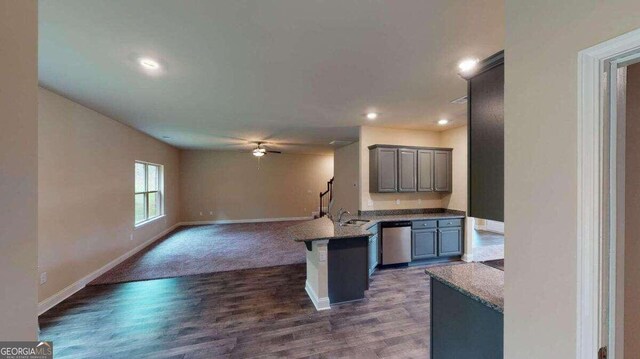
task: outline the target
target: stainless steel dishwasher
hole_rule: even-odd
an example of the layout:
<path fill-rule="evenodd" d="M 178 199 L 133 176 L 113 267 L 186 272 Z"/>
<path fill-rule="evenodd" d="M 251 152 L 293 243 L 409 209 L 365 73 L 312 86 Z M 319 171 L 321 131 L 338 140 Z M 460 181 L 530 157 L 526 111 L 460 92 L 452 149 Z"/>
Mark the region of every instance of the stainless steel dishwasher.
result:
<path fill-rule="evenodd" d="M 411 261 L 411 221 L 399 221 L 397 222 L 381 222 L 382 232 L 382 265 L 392 264 L 407 263 Z"/>

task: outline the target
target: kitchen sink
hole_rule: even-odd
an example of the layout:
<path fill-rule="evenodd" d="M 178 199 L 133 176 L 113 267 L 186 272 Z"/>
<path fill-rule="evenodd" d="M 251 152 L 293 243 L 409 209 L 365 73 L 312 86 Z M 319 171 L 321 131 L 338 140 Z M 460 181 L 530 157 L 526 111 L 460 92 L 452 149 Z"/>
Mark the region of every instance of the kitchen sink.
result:
<path fill-rule="evenodd" d="M 340 224 L 342 226 L 353 226 L 358 227 L 356 226 L 361 226 L 369 222 L 370 222 L 370 220 L 360 219 L 352 219 Z"/>

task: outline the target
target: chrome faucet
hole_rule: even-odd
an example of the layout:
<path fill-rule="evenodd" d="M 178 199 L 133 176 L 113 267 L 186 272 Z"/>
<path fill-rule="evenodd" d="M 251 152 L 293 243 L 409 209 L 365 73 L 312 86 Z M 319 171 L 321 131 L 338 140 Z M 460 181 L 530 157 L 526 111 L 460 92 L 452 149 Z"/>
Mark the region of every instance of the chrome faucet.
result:
<path fill-rule="evenodd" d="M 341 208 L 339 209 L 338 218 L 338 223 L 342 224 L 342 218 L 344 214 L 348 214 L 350 215 L 351 213 L 343 208 Z"/>

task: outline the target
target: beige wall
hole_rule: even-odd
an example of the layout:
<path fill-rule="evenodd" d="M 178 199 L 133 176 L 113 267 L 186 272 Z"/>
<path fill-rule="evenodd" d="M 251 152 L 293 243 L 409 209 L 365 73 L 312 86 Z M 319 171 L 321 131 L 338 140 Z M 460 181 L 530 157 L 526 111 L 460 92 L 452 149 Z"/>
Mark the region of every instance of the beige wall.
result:
<path fill-rule="evenodd" d="M 467 174 L 468 167 L 467 162 L 468 154 L 467 150 L 468 146 L 467 138 L 467 126 L 460 127 L 441 132 L 441 147 L 453 148 L 452 167 L 452 182 L 453 190 L 451 194 L 443 195 L 442 204 L 444 208 L 467 211 L 467 198 L 468 200 L 467 187 L 468 183 Z"/>
<path fill-rule="evenodd" d="M 208 221 L 303 217 L 308 217 L 319 208 L 319 192 L 325 190 L 328 181 L 333 175 L 333 156 L 294 154 L 268 155 L 259 160 L 248 152 L 216 151 L 194 151 L 181 151 L 181 165 L 180 169 L 182 204 L 181 211 L 183 221 Z"/>
<path fill-rule="evenodd" d="M 360 152 L 359 141 L 355 143 L 336 149 L 334 155 L 334 171 L 335 175 L 334 188 L 334 205 L 333 210 L 335 213 L 338 209 L 343 208 L 353 213 L 357 213 L 359 206 L 359 198 L 360 194 L 359 179 L 360 162 L 359 161 Z"/>
<path fill-rule="evenodd" d="M 553 358 L 564 359 L 576 357 L 577 223 L 577 57 L 579 51 L 640 27 L 640 2 L 633 0 L 588 1 L 568 0 L 521 1 L 506 0 L 505 131 L 505 234 L 509 239 L 505 245 L 505 257 L 509 258 L 505 278 L 505 358 Z"/>
<path fill-rule="evenodd" d="M 179 151 L 132 128 L 122 124 L 45 89 L 40 89 L 38 93 L 38 141 L 39 169 L 38 182 L 39 204 L 38 226 L 39 272 L 48 272 L 48 282 L 40 286 L 39 299 L 43 300 L 82 278 L 177 223 L 179 219 L 179 183 L 178 179 Z M 134 160 L 141 160 L 164 165 L 165 193 L 165 217 L 134 229 Z"/>
<path fill-rule="evenodd" d="M 0 340 L 36 340 L 37 334 L 37 182 L 37 1 L 0 0 L 0 188 L 0 200 L 2 207 L 0 218 L 0 328 Z"/>
<path fill-rule="evenodd" d="M 625 194 L 625 234 L 624 267 L 624 352 L 628 357 L 634 353 L 640 353 L 640 302 L 640 223 L 638 219 L 640 215 L 640 172 L 640 63 L 628 67 L 626 123 Z"/>
<path fill-rule="evenodd" d="M 396 129 L 364 126 L 360 128 L 360 210 L 401 209 L 424 208 L 446 208 L 466 210 L 466 164 L 463 172 L 460 165 L 466 162 L 467 155 L 466 146 L 466 127 L 462 127 L 440 132 L 429 131 Z M 451 195 L 439 193 L 426 193 L 422 192 L 406 193 L 369 193 L 369 145 L 381 144 L 434 147 L 453 147 L 453 191 Z M 400 205 L 396 204 L 396 199 L 400 199 Z M 452 145 L 464 146 L 458 149 Z M 465 181 L 465 185 L 460 185 L 461 181 Z"/>

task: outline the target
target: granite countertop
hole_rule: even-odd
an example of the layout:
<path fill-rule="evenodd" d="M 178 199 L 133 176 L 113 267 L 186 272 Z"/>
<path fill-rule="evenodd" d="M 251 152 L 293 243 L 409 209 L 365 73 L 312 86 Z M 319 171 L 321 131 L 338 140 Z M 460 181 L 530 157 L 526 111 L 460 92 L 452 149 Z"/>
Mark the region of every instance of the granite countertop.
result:
<path fill-rule="evenodd" d="M 465 216 L 456 212 L 440 212 L 438 213 L 400 214 L 387 215 L 381 214 L 350 215 L 343 217 L 343 221 L 354 219 L 364 219 L 370 221 L 360 226 L 341 226 L 325 217 L 305 222 L 288 228 L 287 230 L 292 240 L 300 242 L 319 240 L 363 237 L 373 235 L 368 229 L 376 225 L 381 222 L 408 220 L 423 220 L 436 219 L 459 218 L 465 218 Z"/>
<path fill-rule="evenodd" d="M 465 263 L 461 264 L 431 267 L 425 269 L 426 274 L 448 286 L 469 297 L 501 313 L 504 313 L 504 272 L 498 269 L 479 263 Z"/>

